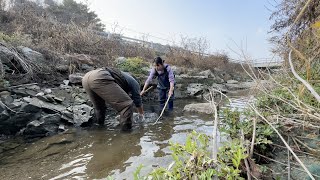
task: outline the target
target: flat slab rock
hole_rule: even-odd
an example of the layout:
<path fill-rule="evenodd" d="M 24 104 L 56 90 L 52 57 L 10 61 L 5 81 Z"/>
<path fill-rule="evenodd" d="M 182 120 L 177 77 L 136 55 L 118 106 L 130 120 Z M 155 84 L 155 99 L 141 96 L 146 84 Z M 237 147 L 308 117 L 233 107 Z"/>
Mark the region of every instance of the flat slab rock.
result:
<path fill-rule="evenodd" d="M 213 114 L 214 112 L 213 108 L 211 107 L 210 103 L 197 103 L 193 104 L 189 104 L 184 107 L 184 111 L 189 112 L 201 113 L 208 114 Z"/>

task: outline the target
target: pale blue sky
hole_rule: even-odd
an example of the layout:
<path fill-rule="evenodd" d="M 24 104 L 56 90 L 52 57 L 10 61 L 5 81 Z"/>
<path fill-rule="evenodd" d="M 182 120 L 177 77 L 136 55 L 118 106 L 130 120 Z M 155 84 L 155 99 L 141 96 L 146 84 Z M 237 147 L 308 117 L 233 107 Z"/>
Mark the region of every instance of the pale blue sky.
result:
<path fill-rule="evenodd" d="M 170 43 L 152 36 L 164 39 L 179 41 L 180 35 L 186 35 L 190 37 L 205 37 L 210 43 L 210 52 L 224 50 L 233 58 L 239 58 L 230 49 L 230 48 L 240 53 L 240 49 L 235 44 L 242 45 L 245 49 L 248 55 L 255 59 L 268 58 L 272 58 L 270 51 L 270 46 L 268 39 L 271 35 L 267 33 L 272 23 L 269 19 L 271 13 L 267 8 L 272 9 L 272 5 L 266 0 L 202 0 L 200 1 L 192 0 L 100 0 L 86 0 L 91 10 L 95 11 L 102 20 L 107 26 L 107 30 L 111 31 L 111 27 L 114 27 L 115 22 L 120 26 L 115 30 L 120 31 L 125 35 L 132 37 L 141 38 L 144 33 L 150 35 L 148 39 L 155 42 L 160 42 L 163 44 Z"/>

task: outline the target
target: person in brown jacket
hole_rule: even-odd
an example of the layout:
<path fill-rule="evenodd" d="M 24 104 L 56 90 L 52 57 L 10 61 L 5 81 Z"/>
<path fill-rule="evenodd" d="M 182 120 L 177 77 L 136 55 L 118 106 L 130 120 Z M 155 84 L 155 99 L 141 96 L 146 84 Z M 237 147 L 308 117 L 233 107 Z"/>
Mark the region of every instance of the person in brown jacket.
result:
<path fill-rule="evenodd" d="M 106 67 L 108 68 L 93 70 L 85 74 L 82 80 L 82 84 L 85 90 L 93 104 L 95 112 L 95 120 L 101 125 L 103 125 L 105 120 L 106 107 L 106 103 L 110 104 L 114 109 L 120 113 L 120 123 L 122 126 L 122 130 L 125 131 L 132 129 L 133 105 L 135 105 L 141 117 L 143 117 L 143 111 L 142 102 L 140 94 L 140 84 L 129 73 L 121 71 L 117 69 Z M 130 99 L 129 93 L 132 95 Z"/>

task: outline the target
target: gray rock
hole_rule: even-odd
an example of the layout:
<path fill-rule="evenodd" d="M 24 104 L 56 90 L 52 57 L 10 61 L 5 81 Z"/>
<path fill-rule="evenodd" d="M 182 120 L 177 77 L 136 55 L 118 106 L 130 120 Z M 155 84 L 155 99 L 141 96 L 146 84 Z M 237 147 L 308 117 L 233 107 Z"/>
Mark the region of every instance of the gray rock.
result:
<path fill-rule="evenodd" d="M 23 134 L 28 136 L 29 137 L 41 137 L 51 135 L 57 133 L 59 129 L 59 123 L 61 118 L 59 114 L 52 114 L 44 116 L 39 120 L 35 120 L 29 123 L 23 133 Z"/>
<path fill-rule="evenodd" d="M 49 102 L 49 100 L 45 97 L 43 92 L 41 92 L 37 94 L 36 95 L 35 97 L 42 101 Z"/>
<path fill-rule="evenodd" d="M 51 94 L 52 92 L 52 90 L 47 88 L 48 89 L 44 89 L 44 93 L 47 94 Z"/>
<path fill-rule="evenodd" d="M 68 85 L 60 84 L 60 89 L 66 90 L 70 90 L 72 87 Z"/>
<path fill-rule="evenodd" d="M 9 96 L 12 94 L 8 91 L 1 91 L 0 93 L 0 97 Z"/>
<path fill-rule="evenodd" d="M 63 80 L 64 85 L 68 86 L 69 84 L 69 80 Z"/>
<path fill-rule="evenodd" d="M 24 103 L 24 105 L 23 103 L 20 110 L 23 112 L 32 113 L 36 113 L 41 111 L 41 108 L 32 104 L 28 103 Z"/>
<path fill-rule="evenodd" d="M 225 82 L 232 79 L 232 76 L 229 74 L 222 72 L 224 73 L 219 74 L 219 77 L 223 79 Z"/>
<path fill-rule="evenodd" d="M 95 68 L 87 64 L 81 64 L 81 69 L 85 71 L 95 70 L 93 69 Z"/>
<path fill-rule="evenodd" d="M 215 75 L 214 80 L 216 83 L 220 83 L 221 84 L 225 82 L 223 79 L 218 76 L 216 76 Z"/>
<path fill-rule="evenodd" d="M 69 66 L 67 65 L 61 64 L 59 65 L 58 65 L 55 67 L 57 71 L 64 72 L 68 72 L 69 70 Z"/>
<path fill-rule="evenodd" d="M 73 106 L 72 110 L 73 112 L 73 121 L 71 123 L 77 126 L 79 126 L 83 124 L 84 123 L 88 122 L 92 117 L 91 113 L 93 109 L 93 108 L 85 104 L 80 104 L 82 105 L 77 105 Z"/>
<path fill-rule="evenodd" d="M 45 95 L 44 92 L 40 92 L 35 95 L 36 97 L 39 96 L 44 96 Z"/>
<path fill-rule="evenodd" d="M 215 89 L 224 93 L 228 92 L 228 91 L 225 85 L 221 84 L 219 84 L 213 83 L 211 87 L 214 89 Z"/>
<path fill-rule="evenodd" d="M 86 103 L 86 100 L 81 97 L 77 96 L 75 96 L 74 100 L 74 104 L 78 104 L 77 105 Z"/>
<path fill-rule="evenodd" d="M 16 57 L 16 54 L 14 53 L 8 48 L 4 46 L 3 45 L 1 42 L 0 47 L 0 58 L 2 62 L 8 62 L 15 57 Z"/>
<path fill-rule="evenodd" d="M 1 93 L 0 91 L 0 96 L 1 100 L 4 104 L 8 106 L 9 104 L 13 103 L 14 100 L 13 97 L 12 97 L 10 92 L 6 91 L 2 91 Z"/>
<path fill-rule="evenodd" d="M 63 132 L 67 130 L 65 126 L 66 125 L 60 124 L 58 128 L 59 133 L 60 132 Z"/>
<path fill-rule="evenodd" d="M 196 83 L 192 83 L 188 85 L 187 90 L 187 94 L 191 96 L 197 96 L 202 94 L 207 88 L 208 87 L 202 84 Z"/>
<path fill-rule="evenodd" d="M 208 70 L 203 71 L 199 73 L 199 75 L 209 77 L 214 77 L 214 74 L 211 72 L 212 71 L 208 69 Z"/>
<path fill-rule="evenodd" d="M 40 90 L 40 87 L 36 85 L 32 84 L 34 85 L 25 86 L 26 90 L 27 89 L 38 91 Z"/>
<path fill-rule="evenodd" d="M 8 119 L 9 118 L 9 114 L 6 107 L 5 106 L 1 101 L 0 103 L 0 123 Z"/>
<path fill-rule="evenodd" d="M 23 88 L 16 88 L 18 89 L 13 89 L 12 92 L 17 95 L 24 97 L 27 96 L 35 96 L 37 93 L 37 91 L 35 90 Z"/>
<path fill-rule="evenodd" d="M 52 97 L 56 102 L 61 103 L 66 99 L 65 97 L 61 97 L 60 99 L 60 97 L 52 96 Z"/>
<path fill-rule="evenodd" d="M 213 114 L 214 112 L 213 108 L 211 107 L 210 103 L 197 103 L 193 104 L 189 104 L 184 107 L 183 111 L 190 112 L 202 113 L 209 114 Z"/>
<path fill-rule="evenodd" d="M 66 121 L 73 124 L 74 123 L 73 118 L 73 113 L 71 112 L 67 109 L 65 110 L 64 110 L 60 113 L 62 114 L 61 118 Z"/>
<path fill-rule="evenodd" d="M 38 99 L 34 97 L 33 98 L 25 97 L 24 96 L 23 101 L 24 101 L 34 106 L 36 106 L 43 109 L 49 110 L 53 112 L 63 112 L 61 111 L 66 110 L 66 107 L 65 106 L 52 104 Z"/>
<path fill-rule="evenodd" d="M 47 124 L 59 124 L 59 123 L 61 119 L 61 117 L 59 113 L 55 113 L 57 114 L 51 114 L 41 117 L 40 121 L 42 121 Z"/>
<path fill-rule="evenodd" d="M 45 62 L 45 60 L 44 56 L 40 53 L 29 48 L 28 47 L 18 46 L 17 48 L 19 52 L 29 59 L 30 60 L 36 63 L 41 63 Z"/>
<path fill-rule="evenodd" d="M 48 100 L 46 101 L 56 104 L 56 102 L 53 95 L 51 94 L 46 94 L 44 97 Z"/>
<path fill-rule="evenodd" d="M 19 111 L 20 107 L 25 103 L 19 99 L 14 99 L 14 101 L 10 104 L 7 106 L 11 109 L 17 111 Z"/>
<path fill-rule="evenodd" d="M 12 116 L 8 119 L 0 122 L 0 134 L 13 135 L 20 131 L 22 129 L 26 127 L 28 123 L 37 119 L 40 117 L 40 113 L 27 113 L 23 112 L 25 113 L 18 113 Z"/>
<path fill-rule="evenodd" d="M 69 82 L 73 84 L 81 84 L 82 83 L 82 79 L 84 75 L 85 74 L 77 73 L 75 74 L 70 74 L 69 77 Z"/>

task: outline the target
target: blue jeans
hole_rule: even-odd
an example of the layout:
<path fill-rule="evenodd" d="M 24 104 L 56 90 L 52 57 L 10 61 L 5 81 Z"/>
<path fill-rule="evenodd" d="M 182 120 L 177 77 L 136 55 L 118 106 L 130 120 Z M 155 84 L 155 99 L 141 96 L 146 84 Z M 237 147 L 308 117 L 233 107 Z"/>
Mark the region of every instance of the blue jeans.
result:
<path fill-rule="evenodd" d="M 162 110 L 167 100 L 168 96 L 169 89 L 158 89 L 159 91 L 159 95 L 160 107 L 160 111 Z M 171 111 L 173 110 L 173 105 L 174 93 L 173 93 L 168 103 L 168 110 Z"/>

